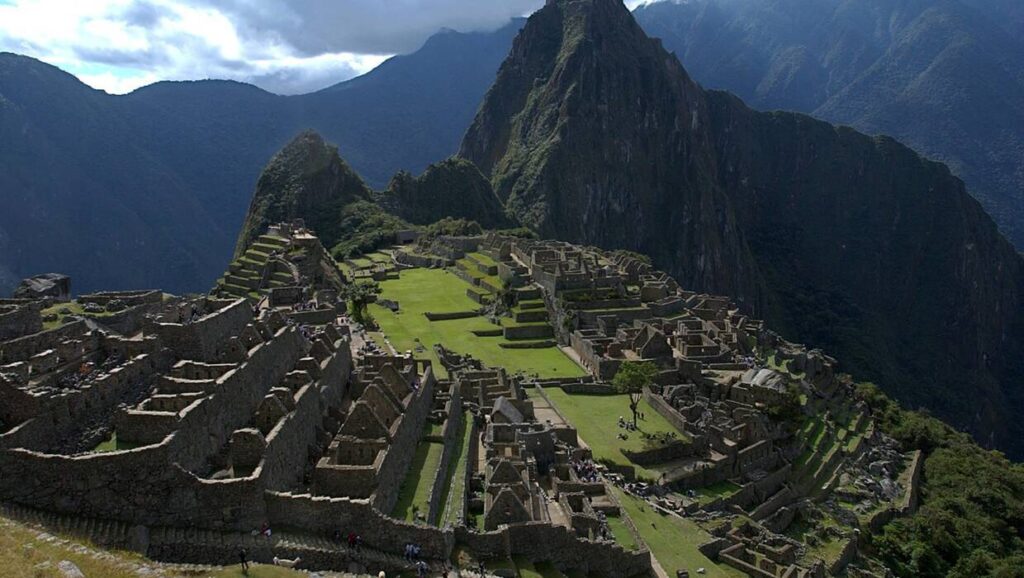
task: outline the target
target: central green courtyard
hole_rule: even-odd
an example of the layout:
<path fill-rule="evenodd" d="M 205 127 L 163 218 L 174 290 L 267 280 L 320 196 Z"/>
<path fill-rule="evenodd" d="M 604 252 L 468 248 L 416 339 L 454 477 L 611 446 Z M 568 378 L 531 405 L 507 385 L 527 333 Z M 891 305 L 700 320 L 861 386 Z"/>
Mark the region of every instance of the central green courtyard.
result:
<path fill-rule="evenodd" d="M 377 304 L 370 305 L 369 310 L 385 336 L 399 353 L 410 349 L 415 357 L 432 360 L 440 377 L 447 377 L 433 349 L 433 345 L 439 343 L 451 351 L 470 355 L 491 367 L 503 367 L 510 372 L 517 372 L 544 377 L 575 377 L 585 375 L 585 371 L 555 346 L 541 348 L 519 349 L 503 349 L 500 344 L 509 342 L 502 337 L 479 337 L 472 332 L 500 329 L 482 316 L 442 321 L 429 321 L 424 313 L 448 313 L 478 310 L 481 306 L 467 296 L 466 292 L 471 286 L 456 275 L 442 269 L 411 269 L 401 271 L 399 278 L 380 282 L 381 298 L 397 301 L 400 305 L 397 313 Z"/>
<path fill-rule="evenodd" d="M 622 451 L 638 452 L 656 447 L 661 441 L 643 438 L 642 433 L 658 437 L 674 432 L 678 440 L 689 439 L 679 432 L 645 400 L 641 400 L 638 410 L 644 414 L 644 419 L 638 420 L 638 431 L 627 431 L 617 426 L 620 415 L 628 421 L 632 419 L 627 395 L 598 395 L 568 394 L 558 387 L 548 387 L 543 391 L 560 414 L 576 428 L 580 437 L 591 449 L 595 459 L 625 466 L 633 466 L 639 476 L 654 480 L 658 479 L 662 473 L 671 469 L 667 463 L 664 468 L 658 465 L 642 467 L 632 463 Z M 530 397 L 541 395 L 536 389 L 527 390 Z M 618 438 L 620 433 L 627 435 L 625 440 Z"/>

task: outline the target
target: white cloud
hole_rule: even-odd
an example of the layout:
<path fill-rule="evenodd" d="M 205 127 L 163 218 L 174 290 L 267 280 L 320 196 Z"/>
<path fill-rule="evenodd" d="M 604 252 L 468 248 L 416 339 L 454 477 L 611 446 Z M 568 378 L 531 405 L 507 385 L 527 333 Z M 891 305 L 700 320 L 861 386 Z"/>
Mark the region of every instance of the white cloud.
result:
<path fill-rule="evenodd" d="M 113 93 L 124 93 L 158 80 L 224 78 L 256 83 L 272 91 L 292 93 L 318 89 L 368 71 L 384 60 L 388 54 L 339 52 L 303 53 L 292 46 L 273 30 L 253 30 L 227 12 L 211 6 L 171 0 L 14 0 L 6 4 L 0 3 L 0 50 L 27 54 L 72 72 L 88 85 Z"/>
<path fill-rule="evenodd" d="M 545 0 L 0 0 L 0 50 L 27 54 L 72 72 L 91 86 L 113 93 L 124 93 L 157 80 L 182 80 L 221 78 L 250 82 L 274 92 L 293 94 L 319 89 L 368 71 L 392 54 L 413 51 L 441 27 L 469 31 L 497 29 L 514 17 L 528 14 L 542 6 Z M 648 0 L 627 0 L 630 9 Z"/>

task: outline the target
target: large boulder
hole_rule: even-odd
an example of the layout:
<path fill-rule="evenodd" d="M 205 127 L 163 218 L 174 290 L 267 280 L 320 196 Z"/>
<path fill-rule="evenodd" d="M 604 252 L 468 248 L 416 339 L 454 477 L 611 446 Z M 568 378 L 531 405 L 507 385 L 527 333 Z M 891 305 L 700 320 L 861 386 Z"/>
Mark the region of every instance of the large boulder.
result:
<path fill-rule="evenodd" d="M 48 297 L 64 301 L 70 299 L 70 277 L 59 273 L 49 273 L 23 279 L 14 292 L 13 297 L 21 299 L 36 299 Z"/>

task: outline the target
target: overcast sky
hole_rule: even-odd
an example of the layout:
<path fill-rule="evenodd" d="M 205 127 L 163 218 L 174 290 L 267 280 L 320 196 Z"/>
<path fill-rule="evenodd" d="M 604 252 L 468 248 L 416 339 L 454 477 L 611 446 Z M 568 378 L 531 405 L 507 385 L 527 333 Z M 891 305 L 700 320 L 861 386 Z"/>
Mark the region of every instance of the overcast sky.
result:
<path fill-rule="evenodd" d="M 302 93 L 321 88 L 369 71 L 392 54 L 413 52 L 432 34 L 445 27 L 463 31 L 495 30 L 514 17 L 526 15 L 543 5 L 543 0 L 0 0 L 0 50 L 29 55 L 69 71 L 91 86 L 113 93 L 124 93 L 159 80 L 181 80 L 217 78 L 251 82 L 267 90 L 284 94 Z M 644 0 L 629 0 L 628 5 L 642 4 Z"/>

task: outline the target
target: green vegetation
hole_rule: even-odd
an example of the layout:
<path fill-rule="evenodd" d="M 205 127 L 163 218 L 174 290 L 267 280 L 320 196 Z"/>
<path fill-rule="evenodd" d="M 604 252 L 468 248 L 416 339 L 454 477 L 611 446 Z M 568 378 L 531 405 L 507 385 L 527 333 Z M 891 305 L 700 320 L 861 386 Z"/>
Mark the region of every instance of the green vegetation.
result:
<path fill-rule="evenodd" d="M 455 518 L 458 514 L 460 497 L 465 494 L 465 477 L 468 464 L 468 452 L 470 444 L 474 442 L 471 438 L 471 422 L 473 415 L 468 411 L 463 414 L 463 419 L 459 434 L 459 441 L 449 467 L 448 476 L 449 483 L 445 485 L 445 492 L 441 499 L 445 506 L 440 524 L 441 526 L 457 524 L 462 521 Z"/>
<path fill-rule="evenodd" d="M 637 425 L 638 406 L 643 397 L 644 388 L 650 387 L 658 373 L 657 367 L 653 363 L 647 362 L 640 363 L 634 362 L 626 362 L 621 365 L 613 379 L 612 385 L 617 392 L 628 396 L 633 425 Z"/>
<path fill-rule="evenodd" d="M 93 451 L 98 453 L 117 451 L 134 449 L 141 446 L 134 443 L 122 441 L 118 439 L 115 431 L 111 435 L 111 437 L 94 448 Z"/>
<path fill-rule="evenodd" d="M 399 497 L 392 513 L 393 517 L 410 521 L 415 521 L 418 514 L 424 518 L 428 515 L 430 494 L 434 482 L 437 475 L 443 451 L 443 444 L 435 442 L 421 441 L 418 445 L 412 462 L 401 487 Z"/>
<path fill-rule="evenodd" d="M 928 577 L 1020 576 L 1024 563 L 1024 541 L 1020 535 L 1024 526 L 1024 466 L 1010 462 L 1001 453 L 982 449 L 966 435 L 923 413 L 903 410 L 871 383 L 864 383 L 857 386 L 858 397 L 868 402 L 882 429 L 898 440 L 906 450 L 919 449 L 926 453 L 922 479 L 921 505 L 916 515 L 891 522 L 880 535 L 871 537 L 879 558 L 898 575 Z"/>
<path fill-rule="evenodd" d="M 725 498 L 731 495 L 741 488 L 732 482 L 726 480 L 695 490 L 698 497 L 698 501 L 703 505 L 711 502 L 718 498 Z"/>
<path fill-rule="evenodd" d="M 672 577 L 678 569 L 688 569 L 693 576 L 696 569 L 702 567 L 706 569 L 706 576 L 710 578 L 743 578 L 744 574 L 726 566 L 719 566 L 698 551 L 697 546 L 709 540 L 710 536 L 691 521 L 672 515 L 661 514 L 645 501 L 625 493 L 617 488 L 613 489 L 627 514 L 634 523 L 651 552 L 665 571 Z"/>
<path fill-rule="evenodd" d="M 367 309 L 398 351 L 412 350 L 417 357 L 431 359 L 438 374 L 443 377 L 445 373 L 433 350 L 433 345 L 438 343 L 455 352 L 471 355 L 488 365 L 505 367 L 509 372 L 521 372 L 549 377 L 568 377 L 581 376 L 586 373 L 557 347 L 530 349 L 503 349 L 500 344 L 509 342 L 501 337 L 478 337 L 471 332 L 477 330 L 492 330 L 498 327 L 482 317 L 431 322 L 423 314 L 427 312 L 439 313 L 477 310 L 480 306 L 466 295 L 467 283 L 453 274 L 443 270 L 431 269 L 413 269 L 400 272 L 400 279 L 381 281 L 381 297 L 398 301 L 400 309 L 397 313 L 373 303 Z"/>
<path fill-rule="evenodd" d="M 625 450 L 635 452 L 654 447 L 662 442 L 643 438 L 641 432 L 657 436 L 674 433 L 681 439 L 686 439 L 644 400 L 639 403 L 638 410 L 646 415 L 638 423 L 638 431 L 628 432 L 617 427 L 618 418 L 625 414 L 629 402 L 626 395 L 596 395 L 568 394 L 559 388 L 545 388 L 545 393 L 561 414 L 576 427 L 580 436 L 593 451 L 595 459 L 619 465 L 633 465 L 621 451 Z M 634 465 L 639 476 L 654 479 L 659 478 L 662 472 L 657 466 L 644 468 Z M 626 433 L 627 439 L 623 440 L 616 437 L 620 433 Z"/>
<path fill-rule="evenodd" d="M 309 576 L 304 572 L 287 569 L 282 567 L 271 565 L 250 563 L 249 571 L 243 572 L 240 565 L 229 566 L 213 572 L 201 574 L 202 578 L 295 578 Z"/>
<path fill-rule="evenodd" d="M 638 545 L 633 535 L 630 531 L 626 524 L 620 516 L 607 516 L 607 524 L 618 544 L 627 550 L 638 550 Z"/>
<path fill-rule="evenodd" d="M 354 321 L 361 323 L 366 323 L 372 318 L 367 318 L 367 308 L 369 301 L 381 291 L 380 287 L 374 282 L 368 282 L 364 283 L 354 283 L 346 284 L 340 292 L 339 297 L 347 302 L 350 306 L 350 312 Z"/>
<path fill-rule="evenodd" d="M 354 255 L 372 252 L 393 242 L 398 231 L 416 228 L 401 219 L 385 211 L 380 206 L 368 201 L 358 201 L 345 206 L 341 211 L 341 223 L 336 241 L 331 248 L 331 254 L 337 260 L 343 260 Z"/>
<path fill-rule="evenodd" d="M 44 330 L 52 329 L 59 327 L 65 323 L 65 319 L 70 316 L 78 316 L 87 315 L 93 317 L 105 317 L 113 314 L 105 311 L 97 313 L 86 313 L 82 305 L 76 301 L 68 301 L 70 302 L 57 303 L 40 311 L 41 316 L 56 315 L 56 319 L 52 321 L 47 321 L 43 323 Z M 62 310 L 67 310 L 67 313 L 61 313 Z"/>
<path fill-rule="evenodd" d="M 440 236 L 468 236 L 479 235 L 483 233 L 482 227 L 476 222 L 463 219 L 455 219 L 448 217 L 442 219 L 425 227 L 423 233 L 425 237 L 430 238 Z"/>

